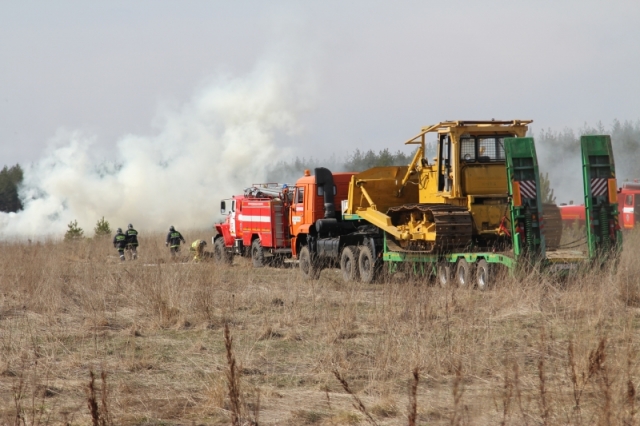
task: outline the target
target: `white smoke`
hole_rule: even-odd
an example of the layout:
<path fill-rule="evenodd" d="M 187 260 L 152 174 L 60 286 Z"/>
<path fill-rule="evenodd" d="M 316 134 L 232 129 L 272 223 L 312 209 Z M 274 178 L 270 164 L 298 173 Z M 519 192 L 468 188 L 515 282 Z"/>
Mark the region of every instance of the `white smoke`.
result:
<path fill-rule="evenodd" d="M 174 224 L 178 229 L 211 227 L 218 212 L 220 199 L 227 198 L 253 183 L 264 180 L 269 165 L 281 158 L 282 149 L 276 148 L 275 140 L 280 136 L 291 135 L 298 130 L 296 115 L 304 106 L 286 75 L 276 66 L 263 65 L 244 79 L 221 78 L 201 91 L 182 107 L 159 115 L 159 132 L 153 136 L 125 135 L 115 145 L 115 161 L 99 161 L 94 153 L 95 138 L 76 131 L 59 131 L 41 160 L 26 167 L 20 193 L 25 209 L 17 213 L 0 213 L 0 238 L 23 237 L 63 236 L 68 223 L 75 220 L 90 236 L 98 219 L 104 216 L 114 229 L 132 223 L 139 230 L 163 230 Z"/>

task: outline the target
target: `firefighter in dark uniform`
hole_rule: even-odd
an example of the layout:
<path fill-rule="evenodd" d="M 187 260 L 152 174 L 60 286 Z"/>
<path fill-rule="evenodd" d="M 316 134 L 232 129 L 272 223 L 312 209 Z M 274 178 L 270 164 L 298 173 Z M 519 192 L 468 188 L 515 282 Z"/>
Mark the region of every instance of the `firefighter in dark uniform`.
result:
<path fill-rule="evenodd" d="M 173 258 L 178 252 L 180 248 L 180 242 L 185 243 L 185 240 L 181 234 L 181 233 L 175 230 L 174 226 L 170 226 L 169 232 L 167 236 L 165 245 L 170 247 L 170 251 Z"/>
<path fill-rule="evenodd" d="M 131 251 L 132 257 L 133 260 L 137 259 L 138 236 L 138 232 L 134 229 L 132 224 L 128 224 L 128 229 L 126 233 L 127 240 L 126 249 Z"/>
<path fill-rule="evenodd" d="M 125 257 L 124 252 L 127 242 L 127 236 L 123 233 L 121 228 L 117 228 L 116 233 L 113 240 L 113 244 L 115 248 L 117 248 L 120 258 L 121 261 L 125 261 Z"/>

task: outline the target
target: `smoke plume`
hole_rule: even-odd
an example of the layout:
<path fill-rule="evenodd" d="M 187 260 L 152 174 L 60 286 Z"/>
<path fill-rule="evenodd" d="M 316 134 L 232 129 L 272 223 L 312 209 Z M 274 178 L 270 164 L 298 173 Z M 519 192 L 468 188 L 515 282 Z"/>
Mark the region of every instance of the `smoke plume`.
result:
<path fill-rule="evenodd" d="M 202 229 L 211 227 L 219 210 L 219 201 L 266 177 L 267 166 L 282 157 L 274 142 L 281 136 L 291 135 L 299 129 L 295 118 L 302 107 L 295 90 L 281 70 L 273 66 L 263 65 L 244 79 L 221 78 L 204 88 L 181 108 L 159 113 L 156 120 L 158 132 L 152 136 L 125 135 L 115 145 L 114 161 L 96 159 L 95 138 L 78 131 L 59 131 L 40 160 L 27 166 L 20 194 L 25 209 L 19 213 L 0 213 L 0 238 L 40 238 L 44 236 L 63 236 L 69 222 L 76 220 L 89 236 L 98 219 L 104 216 L 114 229 L 132 223 L 140 231 L 163 230 L 174 224 L 179 229 Z"/>

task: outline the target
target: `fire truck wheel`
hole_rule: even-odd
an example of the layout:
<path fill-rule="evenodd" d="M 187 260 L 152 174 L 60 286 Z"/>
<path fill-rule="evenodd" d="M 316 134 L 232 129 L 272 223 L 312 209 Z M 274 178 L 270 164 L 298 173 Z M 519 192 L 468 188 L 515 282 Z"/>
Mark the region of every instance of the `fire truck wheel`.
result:
<path fill-rule="evenodd" d="M 358 248 L 354 246 L 348 246 L 343 249 L 342 254 L 340 260 L 340 267 L 342 274 L 343 280 L 346 282 L 357 281 L 358 277 Z"/>
<path fill-rule="evenodd" d="M 215 240 L 213 254 L 215 262 L 231 265 L 233 261 L 233 254 L 228 252 L 227 253 L 223 238 L 218 238 L 220 239 Z"/>
<path fill-rule="evenodd" d="M 304 246 L 300 251 L 299 256 L 299 267 L 304 279 L 309 280 L 314 280 L 319 278 L 321 270 L 318 263 L 312 256 L 308 246 Z"/>
<path fill-rule="evenodd" d="M 265 266 L 263 249 L 260 242 L 260 239 L 256 239 L 252 241 L 251 250 L 251 255 L 253 267 L 258 268 Z"/>
<path fill-rule="evenodd" d="M 484 291 L 489 287 L 490 279 L 489 265 L 485 259 L 482 259 L 478 261 L 476 268 L 476 285 L 479 290 Z"/>
<path fill-rule="evenodd" d="M 370 247 L 365 245 L 366 246 L 361 246 L 360 251 L 358 258 L 358 266 L 360 277 L 361 282 L 368 284 L 373 282 L 376 277 L 377 267 L 376 262 L 371 251 Z"/>
<path fill-rule="evenodd" d="M 469 288 L 473 286 L 471 282 L 472 278 L 472 265 L 467 262 L 465 258 L 460 258 L 457 263 L 455 279 L 456 283 L 459 288 Z"/>

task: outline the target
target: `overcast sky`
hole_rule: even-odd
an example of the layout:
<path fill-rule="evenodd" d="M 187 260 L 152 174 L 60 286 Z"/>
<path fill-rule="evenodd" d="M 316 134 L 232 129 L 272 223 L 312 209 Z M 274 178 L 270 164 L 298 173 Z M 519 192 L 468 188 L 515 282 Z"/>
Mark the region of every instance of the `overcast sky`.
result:
<path fill-rule="evenodd" d="M 533 119 L 535 129 L 579 128 L 582 124 L 640 119 L 640 1 L 527 1 L 245 1 L 47 1 L 0 1 L 0 164 L 36 161 L 58 129 L 79 130 L 97 137 L 97 147 L 107 158 L 117 142 L 127 134 L 150 135 L 157 131 L 156 119 L 164 108 L 179 108 L 212 79 L 244 77 L 265 61 L 286 69 L 296 96 L 301 97 L 297 134 L 276 139 L 276 145 L 293 147 L 294 154 L 322 156 L 321 152 L 340 153 L 361 149 L 402 148 L 401 143 L 418 132 L 421 126 L 449 119 Z"/>

